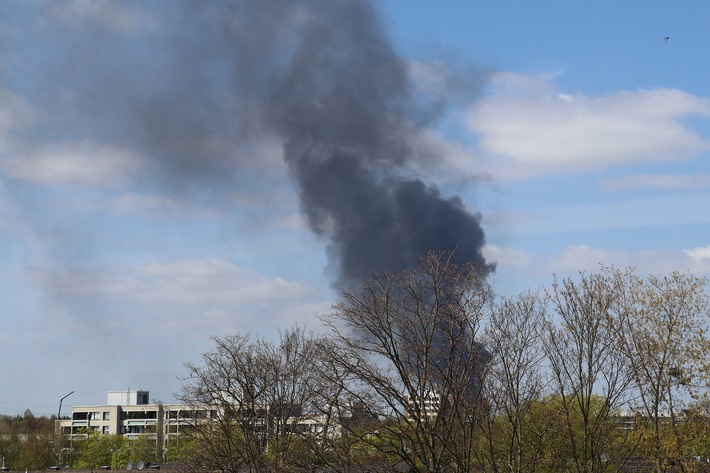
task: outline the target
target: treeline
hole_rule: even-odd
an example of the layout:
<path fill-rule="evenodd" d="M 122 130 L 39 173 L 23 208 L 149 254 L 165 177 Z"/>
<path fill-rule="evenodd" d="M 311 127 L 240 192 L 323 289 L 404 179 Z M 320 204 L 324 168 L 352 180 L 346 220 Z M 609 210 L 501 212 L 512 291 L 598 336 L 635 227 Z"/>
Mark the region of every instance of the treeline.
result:
<path fill-rule="evenodd" d="M 191 434 L 192 446 L 187 456 L 191 466 L 223 471 L 343 471 L 490 472 L 570 472 L 637 471 L 690 471 L 702 469 L 710 452 L 710 405 L 706 399 L 710 341 L 707 336 L 708 304 L 705 279 L 681 272 L 642 278 L 632 270 L 602 267 L 598 273 L 581 273 L 574 278 L 554 279 L 549 287 L 512 298 L 497 298 L 485 275 L 474 267 L 453 265 L 448 254 L 429 254 L 414 270 L 373 276 L 357 290 L 345 291 L 331 313 L 320 316 L 329 333 L 315 336 L 297 327 L 283 331 L 278 342 L 242 334 L 214 338 L 215 350 L 204 354 L 200 363 L 189 363 L 181 400 L 213 413 L 212 419 L 197 424 Z"/>
<path fill-rule="evenodd" d="M 0 435 L 35 434 L 33 433 L 44 434 L 50 434 L 54 432 L 56 416 L 47 417 L 43 416 L 35 417 L 29 409 L 26 409 L 23 415 L 12 416 L 6 415 L 0 415 Z"/>
<path fill-rule="evenodd" d="M 181 461 L 181 445 L 177 442 L 171 442 L 164 446 L 148 436 L 130 440 L 123 436 L 111 434 L 102 434 L 97 431 L 88 429 L 73 438 L 69 438 L 55 432 L 55 417 L 36 417 L 33 421 L 26 415 L 22 417 L 4 416 L 0 418 L 4 430 L 0 437 L 0 456 L 4 461 L 5 466 L 13 471 L 38 470 L 45 470 L 53 466 L 71 469 L 98 469 L 102 467 L 109 467 L 113 469 L 125 469 L 128 464 L 175 462 Z M 33 426 L 41 426 L 33 430 Z"/>
<path fill-rule="evenodd" d="M 15 469 L 25 468 L 34 469 L 44 469 L 54 464 L 57 451 L 53 446 L 56 417 L 35 417 L 29 409 L 21 416 L 12 416 L 4 415 L 0 416 L 0 457 L 8 468 L 16 465 Z"/>

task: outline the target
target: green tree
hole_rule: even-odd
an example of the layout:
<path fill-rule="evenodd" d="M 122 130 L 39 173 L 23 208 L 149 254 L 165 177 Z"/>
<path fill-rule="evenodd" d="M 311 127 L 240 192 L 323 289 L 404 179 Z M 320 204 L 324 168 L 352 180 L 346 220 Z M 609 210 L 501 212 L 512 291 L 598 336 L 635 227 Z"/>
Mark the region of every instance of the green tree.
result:
<path fill-rule="evenodd" d="M 113 466 L 114 453 L 121 450 L 125 441 L 124 437 L 113 434 L 102 434 L 92 429 L 86 429 L 81 433 L 86 435 L 86 438 L 78 443 L 77 447 L 76 457 L 72 466 L 78 469 L 91 469 L 98 468 L 102 466 Z"/>
<path fill-rule="evenodd" d="M 44 469 L 58 463 L 58 456 L 57 439 L 54 431 L 55 417 L 35 417 L 28 408 L 22 416 L 0 416 L 0 457 L 4 457 L 7 466 L 17 470 L 24 468 L 35 469 Z"/>
<path fill-rule="evenodd" d="M 679 431 L 681 438 L 681 443 L 684 448 L 683 455 L 687 458 L 700 458 L 706 461 L 710 456 L 710 406 L 706 398 L 696 402 L 689 406 L 685 412 L 685 420 L 679 427 Z"/>
<path fill-rule="evenodd" d="M 143 436 L 133 439 L 128 439 L 123 436 L 113 436 L 116 437 L 109 442 L 104 442 L 104 447 L 109 448 L 111 461 L 107 464 L 113 468 L 124 469 L 128 464 L 149 463 L 159 463 L 159 458 L 155 439 L 148 436 Z"/>
<path fill-rule="evenodd" d="M 572 457 L 570 468 L 579 473 L 589 473 L 621 468 L 624 462 L 618 459 L 620 452 L 613 450 L 619 443 L 631 442 L 633 438 L 616 429 L 612 421 L 615 412 L 625 406 L 629 398 L 632 379 L 630 361 L 619 345 L 611 309 L 617 297 L 617 287 L 602 275 L 581 273 L 578 282 L 569 277 L 561 281 L 555 279 L 548 293 L 551 309 L 545 328 L 544 347 L 554 382 L 556 394 L 559 398 L 567 432 L 565 439 Z"/>
<path fill-rule="evenodd" d="M 178 436 L 174 436 L 168 439 L 164 454 L 164 462 L 169 463 L 183 463 L 187 462 L 189 458 L 193 458 L 197 455 L 194 452 L 197 447 L 197 443 L 191 436 L 189 429 L 183 432 Z"/>
<path fill-rule="evenodd" d="M 47 468 L 55 463 L 55 458 L 51 446 L 50 440 L 47 436 L 41 435 L 27 435 L 19 444 L 18 455 L 12 461 L 13 467 L 17 469 L 23 468 L 31 470 L 41 470 Z"/>
<path fill-rule="evenodd" d="M 544 358 L 540 328 L 545 320 L 545 301 L 536 294 L 526 293 L 515 299 L 503 299 L 492 311 L 484 336 L 484 342 L 491 354 L 491 360 L 484 382 L 484 395 L 487 407 L 485 416 L 481 416 L 481 427 L 485 440 L 477 449 L 481 464 L 488 465 L 493 472 L 535 472 L 540 464 L 544 439 L 548 424 L 544 418 L 535 418 L 533 414 L 536 406 L 543 396 L 547 381 L 541 368 Z"/>
<path fill-rule="evenodd" d="M 644 452 L 655 459 L 657 472 L 669 471 L 675 464 L 682 464 L 684 455 L 684 442 L 678 426 L 682 423 L 685 399 L 697 398 L 708 384 L 710 341 L 707 336 L 709 307 L 708 298 L 704 291 L 707 280 L 688 273 L 675 272 L 663 277 L 649 276 L 644 279 L 627 270 L 605 268 L 607 277 L 620 293 L 613 306 L 614 325 L 617 329 L 617 339 L 631 366 L 636 395 L 632 406 L 638 414 Z"/>

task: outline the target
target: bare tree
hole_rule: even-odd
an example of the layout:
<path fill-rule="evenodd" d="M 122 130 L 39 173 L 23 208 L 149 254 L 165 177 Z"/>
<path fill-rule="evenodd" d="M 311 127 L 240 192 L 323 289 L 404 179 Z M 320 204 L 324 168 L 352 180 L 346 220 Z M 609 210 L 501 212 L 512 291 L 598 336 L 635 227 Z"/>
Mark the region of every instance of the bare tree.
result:
<path fill-rule="evenodd" d="M 294 437 L 294 427 L 312 410 L 314 379 L 318 372 L 312 366 L 318 343 L 301 329 L 295 328 L 281 333 L 278 344 L 261 339 L 251 342 L 248 335 L 236 335 L 223 338 L 214 337 L 215 351 L 203 354 L 202 365 L 186 364 L 188 375 L 180 398 L 199 412 L 207 413 L 211 418 L 205 422 L 196 422 L 192 434 L 197 446 L 193 453 L 193 464 L 227 472 L 250 471 L 277 471 L 285 468 Z"/>
<path fill-rule="evenodd" d="M 647 432 L 644 452 L 655 459 L 657 471 L 667 471 L 676 464 L 685 470 L 683 442 L 678 430 L 685 400 L 695 397 L 707 388 L 710 342 L 707 336 L 709 304 L 704 289 L 708 281 L 688 273 L 674 272 L 662 278 L 651 276 L 643 280 L 630 270 L 605 268 L 606 275 L 621 292 L 614 305 L 614 322 L 618 330 L 618 339 L 631 365 L 636 394 L 633 406 L 636 410 L 641 425 Z"/>
<path fill-rule="evenodd" d="M 567 433 L 565 437 L 571 457 L 571 468 L 580 473 L 595 472 L 621 468 L 624 463 L 618 456 L 629 455 L 630 448 L 623 449 L 630 441 L 629 435 L 614 425 L 613 417 L 626 403 L 632 378 L 628 359 L 620 348 L 612 322 L 610 311 L 616 297 L 616 287 L 599 274 L 588 275 L 581 273 L 577 283 L 570 277 L 559 282 L 556 278 L 548 294 L 552 309 L 546 324 L 546 334 L 544 346 L 563 411 Z"/>
<path fill-rule="evenodd" d="M 317 458 L 319 464 L 344 473 L 366 471 L 374 467 L 383 467 L 386 463 L 385 456 L 369 445 L 378 442 L 373 438 L 380 426 L 379 419 L 372 414 L 372 409 L 365 408 L 372 403 L 374 396 L 365 389 L 355 391 L 354 386 L 358 383 L 356 377 L 349 371 L 342 368 L 358 361 L 351 356 L 350 351 L 331 338 L 320 339 L 319 357 L 313 361 L 320 374 L 320 386 L 316 390 L 317 399 L 314 405 L 318 413 L 319 435 L 313 435 L 305 438 L 310 442 L 311 450 Z"/>
<path fill-rule="evenodd" d="M 188 372 L 181 399 L 206 418 L 194 415 L 192 465 L 228 472 L 258 471 L 311 471 L 316 467 L 345 472 L 380 471 L 517 473 L 543 471 L 572 471 L 588 473 L 623 470 L 632 454 L 653 456 L 659 473 L 677 465 L 685 471 L 689 443 L 702 450 L 696 438 L 706 419 L 698 409 L 691 423 L 679 429 L 684 399 L 699 399 L 708 382 L 710 342 L 706 334 L 709 303 L 704 291 L 707 280 L 677 272 L 663 278 L 639 278 L 630 270 L 603 269 L 601 273 L 554 281 L 544 295 L 528 293 L 494 304 L 484 269 L 453 264 L 450 253 L 430 253 L 412 270 L 371 276 L 358 290 L 343 292 L 342 299 L 322 320 L 331 330 L 331 336 L 315 337 L 298 328 L 287 330 L 274 342 L 239 334 L 214 340 L 216 350 L 204 354 L 201 365 L 186 364 Z M 629 406 L 637 413 L 636 424 L 620 413 Z"/>
<path fill-rule="evenodd" d="M 335 305 L 332 313 L 322 318 L 332 329 L 335 342 L 340 346 L 335 363 L 348 382 L 343 388 L 346 395 L 365 409 L 369 418 L 378 418 L 377 436 L 359 436 L 391 466 L 400 462 L 414 471 L 436 472 L 470 471 L 472 467 L 472 451 L 476 415 L 481 405 L 481 376 L 489 355 L 477 338 L 481 322 L 490 303 L 490 291 L 485 281 L 484 272 L 473 266 L 458 267 L 451 260 L 451 255 L 430 253 L 413 270 L 371 276 L 358 291 L 344 291 L 342 302 Z"/>
<path fill-rule="evenodd" d="M 503 299 L 492 312 L 485 333 L 484 341 L 491 354 L 491 362 L 484 383 L 487 405 L 486 416 L 482 416 L 482 427 L 487 446 L 480 451 L 483 455 L 481 463 L 487 465 L 495 472 L 533 472 L 539 470 L 546 432 L 554 423 L 534 414 L 545 393 L 547 381 L 542 367 L 545 357 L 542 348 L 541 328 L 545 319 L 545 301 L 538 294 L 526 293 L 515 299 Z"/>

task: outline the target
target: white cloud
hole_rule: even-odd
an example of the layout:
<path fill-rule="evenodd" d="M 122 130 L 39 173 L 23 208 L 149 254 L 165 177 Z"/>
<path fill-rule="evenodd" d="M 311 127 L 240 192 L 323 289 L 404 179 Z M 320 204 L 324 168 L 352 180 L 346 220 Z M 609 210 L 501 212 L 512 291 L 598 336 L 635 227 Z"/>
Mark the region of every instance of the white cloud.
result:
<path fill-rule="evenodd" d="M 570 103 L 573 101 L 573 97 L 571 95 L 563 93 L 559 93 L 558 96 L 560 99 L 566 102 Z"/>
<path fill-rule="evenodd" d="M 581 244 L 567 247 L 550 260 L 549 267 L 554 272 L 567 272 L 584 270 L 589 271 L 599 271 L 600 264 L 635 268 L 639 274 L 652 274 L 659 275 L 667 274 L 673 271 L 683 271 L 688 270 L 699 276 L 710 274 L 710 247 L 704 247 L 688 250 L 653 249 L 641 250 L 615 250 L 595 248 Z"/>
<path fill-rule="evenodd" d="M 66 142 L 50 144 L 25 154 L 13 154 L 6 157 L 1 166 L 9 177 L 37 184 L 75 184 L 99 187 L 114 188 L 123 184 L 144 168 L 144 162 L 139 155 L 127 149 L 96 143 L 92 141 L 81 141 L 77 142 Z"/>
<path fill-rule="evenodd" d="M 80 339 L 87 336 L 104 340 L 125 340 L 127 335 L 134 343 L 157 343 L 161 345 L 176 345 L 204 344 L 209 336 L 251 331 L 260 336 L 272 336 L 277 329 L 298 324 L 312 328 L 319 326 L 313 314 L 326 313 L 331 302 L 323 299 L 314 287 L 302 281 L 270 276 L 218 259 L 205 259 L 156 263 L 137 266 L 118 266 L 79 270 L 66 269 L 34 274 L 34 280 L 44 287 L 47 304 L 44 313 L 35 323 L 42 323 L 42 329 Z"/>
<path fill-rule="evenodd" d="M 604 264 L 608 265 L 613 264 L 619 267 L 624 267 L 631 266 L 632 254 L 613 250 L 594 248 L 584 244 L 580 244 L 567 247 L 550 259 L 547 266 L 554 273 L 562 272 L 591 271 L 599 270 L 600 264 Z"/>
<path fill-rule="evenodd" d="M 148 302 L 173 305 L 178 304 L 203 305 L 211 310 L 225 310 L 254 305 L 267 305 L 279 302 L 305 299 L 313 296 L 314 289 L 302 281 L 289 281 L 277 276 L 267 277 L 256 272 L 219 259 L 203 259 L 149 264 L 140 266 L 76 270 L 63 269 L 38 276 L 54 295 L 60 297 L 83 297 L 130 301 L 143 303 Z"/>
<path fill-rule="evenodd" d="M 47 11 L 47 19 L 69 24 L 85 21 L 100 25 L 109 29 L 124 33 L 128 33 L 153 26 L 153 22 L 143 10 L 133 10 L 111 0 L 67 0 L 60 2 L 51 2 L 50 6 Z"/>
<path fill-rule="evenodd" d="M 708 264 L 710 264 L 710 245 L 703 247 L 699 247 L 691 249 L 685 250 L 686 255 L 696 261 Z"/>
<path fill-rule="evenodd" d="M 658 174 L 642 174 L 610 178 L 600 181 L 600 185 L 602 189 L 610 191 L 619 191 L 637 189 L 649 189 L 674 190 L 691 189 L 710 188 L 710 174 L 699 173 L 699 174 L 672 175 Z"/>
<path fill-rule="evenodd" d="M 519 267 L 527 265 L 531 263 L 533 259 L 533 255 L 524 250 L 512 248 L 508 248 L 491 244 L 486 244 L 482 249 L 483 254 L 487 261 L 495 262 L 499 266 L 508 268 L 513 267 Z"/>
<path fill-rule="evenodd" d="M 710 245 L 691 249 L 654 249 L 626 250 L 595 247 L 587 244 L 570 245 L 551 255 L 538 254 L 514 248 L 492 248 L 489 244 L 484 251 L 487 257 L 493 258 L 499 256 L 496 272 L 491 275 L 498 291 L 509 296 L 550 285 L 553 275 L 560 277 L 575 277 L 580 272 L 595 273 L 600 271 L 602 265 L 620 268 L 633 268 L 636 273 L 641 276 L 651 275 L 662 276 L 675 271 L 689 271 L 699 277 L 710 277 Z"/>
<path fill-rule="evenodd" d="M 612 166 L 652 161 L 671 161 L 690 157 L 710 148 L 710 143 L 691 128 L 682 123 L 682 119 L 692 115 L 710 116 L 710 99 L 695 96 L 676 89 L 659 89 L 619 92 L 599 97 L 594 97 L 557 91 L 551 83 L 539 77 L 502 73 L 493 78 L 494 89 L 492 93 L 473 107 L 468 118 L 468 124 L 471 130 L 479 135 L 481 148 L 488 157 L 496 162 L 494 169 L 497 175 L 507 178 L 526 178 L 547 174 L 580 172 Z"/>
<path fill-rule="evenodd" d="M 202 303 L 236 305 L 269 303 L 274 300 L 297 299 L 311 294 L 311 288 L 304 283 L 296 281 L 288 281 L 277 276 L 268 278 L 248 269 L 236 266 L 223 260 L 210 259 L 161 264 L 151 264 L 141 268 L 140 273 L 152 283 L 151 293 L 144 294 L 149 298 L 171 299 L 186 303 Z"/>

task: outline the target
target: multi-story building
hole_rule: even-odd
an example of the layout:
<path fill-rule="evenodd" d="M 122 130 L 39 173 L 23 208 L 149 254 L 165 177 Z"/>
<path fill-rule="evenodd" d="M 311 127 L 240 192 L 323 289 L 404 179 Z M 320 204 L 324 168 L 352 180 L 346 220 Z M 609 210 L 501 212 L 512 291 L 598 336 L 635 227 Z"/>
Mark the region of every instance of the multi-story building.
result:
<path fill-rule="evenodd" d="M 125 436 L 130 439 L 136 439 L 141 437 L 156 441 L 157 446 L 165 445 L 183 429 L 188 428 L 199 420 L 211 417 L 212 413 L 207 410 L 196 410 L 185 405 L 154 403 L 149 403 L 149 392 L 140 390 L 136 391 L 109 391 L 106 405 L 89 405 L 72 407 L 71 419 L 58 419 L 58 427 L 61 433 L 70 438 L 82 438 L 86 436 L 89 429 L 105 434 L 113 434 Z"/>
<path fill-rule="evenodd" d="M 441 403 L 441 396 L 438 389 L 429 389 L 422 397 L 416 400 L 416 401 L 407 397 L 407 416 L 410 418 L 433 419 L 437 417 Z"/>
<path fill-rule="evenodd" d="M 149 403 L 149 391 L 109 391 L 106 405 L 95 405 L 73 406 L 70 419 L 61 419 L 57 421 L 59 431 L 69 439 L 82 439 L 88 435 L 87 429 L 104 434 L 112 434 L 124 436 L 129 439 L 147 439 L 155 442 L 157 452 L 166 452 L 172 440 L 198 423 L 216 419 L 219 413 L 212 409 L 196 409 L 187 405 L 155 403 Z M 268 435 L 274 416 L 287 414 L 286 426 L 294 434 L 333 438 L 341 435 L 341 426 L 332 424 L 322 415 L 306 415 L 301 412 L 300 406 L 281 406 L 276 415 L 272 406 L 264 406 L 256 412 L 250 412 L 250 418 L 254 428 L 263 430 Z M 353 419 L 362 417 L 356 405 L 349 417 Z"/>

